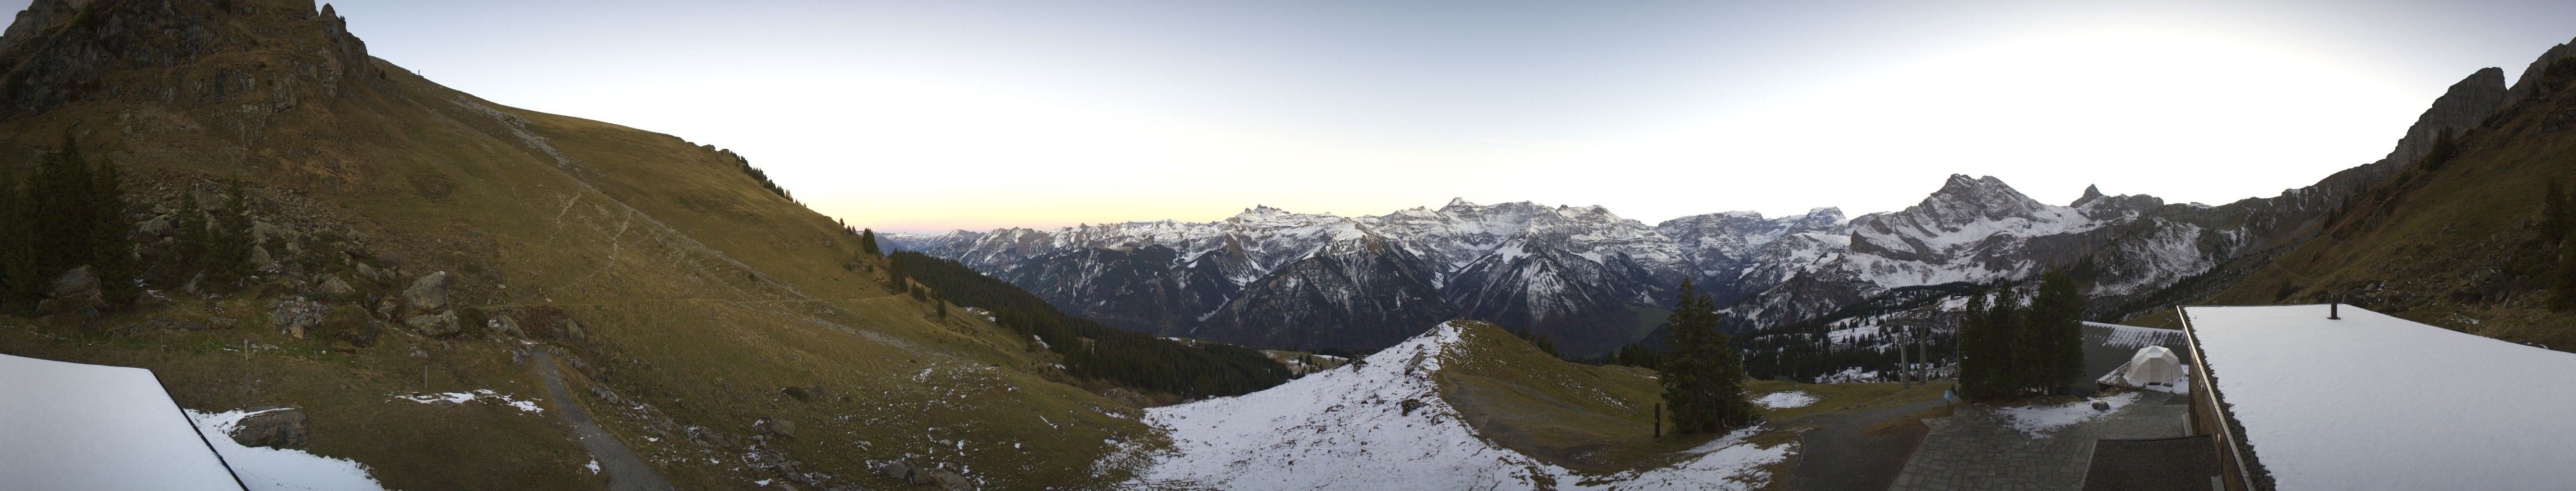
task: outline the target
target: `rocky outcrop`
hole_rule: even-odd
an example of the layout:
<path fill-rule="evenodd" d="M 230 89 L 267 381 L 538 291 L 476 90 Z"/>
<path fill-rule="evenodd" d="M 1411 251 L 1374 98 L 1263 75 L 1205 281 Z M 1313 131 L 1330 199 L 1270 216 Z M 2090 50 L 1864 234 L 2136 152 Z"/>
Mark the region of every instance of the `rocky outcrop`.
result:
<path fill-rule="evenodd" d="M 257 125 L 263 113 L 285 112 L 309 101 L 336 98 L 353 87 L 383 87 L 383 76 L 366 53 L 364 44 L 346 31 L 345 22 L 325 8 L 317 13 L 311 3 L 259 0 L 215 2 L 100 2 L 85 0 L 37 0 L 0 38 L 0 74 L 5 74 L 10 90 L 0 91 L 0 118 L 42 114 L 76 100 L 142 102 L 190 108 L 227 107 L 233 114 L 212 120 L 222 125 Z M 204 69 L 176 69 L 225 53 L 260 52 L 264 63 Z M 110 78 L 108 74 L 131 70 L 150 71 L 159 75 L 148 82 Z M 289 29 L 247 29 L 249 25 L 285 26 Z"/>
<path fill-rule="evenodd" d="M 444 270 L 418 278 L 402 293 L 405 304 L 416 311 L 423 312 L 439 310 L 449 306 L 449 293 L 453 283 L 451 277 Z"/>
<path fill-rule="evenodd" d="M 436 337 L 450 336 L 463 332 L 458 316 L 452 311 L 431 315 L 417 315 L 406 319 L 405 324 L 415 331 L 425 336 Z"/>
<path fill-rule="evenodd" d="M 52 281 L 51 297 L 39 301 L 36 307 L 36 313 L 42 315 L 62 313 L 67 314 L 77 314 L 85 318 L 99 316 L 99 309 L 104 303 L 100 281 L 90 266 L 81 266 L 69 270 Z"/>
<path fill-rule="evenodd" d="M 17 13 L 13 21 L 4 32 L 0 32 L 0 49 L 5 49 L 16 43 L 33 37 L 40 32 L 70 21 L 80 10 L 94 0 L 34 0 L 28 8 Z"/>
<path fill-rule="evenodd" d="M 338 276 L 325 274 L 320 282 L 320 291 L 326 298 L 345 299 L 355 297 L 358 292 L 353 286 Z"/>
<path fill-rule="evenodd" d="M 243 418 L 228 433 L 233 440 L 246 447 L 266 447 L 284 449 L 300 449 L 305 447 L 309 438 L 306 415 L 296 408 L 253 409 L 254 414 Z"/>
<path fill-rule="evenodd" d="M 2503 97 L 2498 105 L 2511 105 L 2543 95 L 2543 80 L 2550 67 L 2562 61 L 2576 57 L 2576 49 L 2570 45 L 2576 45 L 2576 41 L 2552 46 L 2526 68 Z"/>

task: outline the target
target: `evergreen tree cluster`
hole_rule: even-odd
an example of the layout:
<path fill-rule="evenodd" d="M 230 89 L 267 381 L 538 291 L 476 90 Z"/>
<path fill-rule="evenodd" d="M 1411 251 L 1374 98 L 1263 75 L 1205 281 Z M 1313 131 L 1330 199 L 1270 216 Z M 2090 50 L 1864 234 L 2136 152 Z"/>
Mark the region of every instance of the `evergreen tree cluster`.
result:
<path fill-rule="evenodd" d="M 135 281 L 140 274 L 135 241 L 131 240 L 117 167 L 104 159 L 94 164 L 82 155 L 73 138 L 67 132 L 60 150 L 46 154 L 21 176 L 0 172 L 0 290 L 0 302 L 15 310 L 28 309 L 51 292 L 53 278 L 85 264 L 99 277 L 103 301 L 111 308 L 131 304 L 141 292 Z"/>
<path fill-rule="evenodd" d="M 2539 238 L 2543 251 L 2555 247 L 2555 267 L 2549 274 L 2550 289 L 2546 298 L 2548 308 L 2561 311 L 2576 309 L 2576 247 L 2571 247 L 2570 234 L 2576 234 L 2576 209 L 2571 209 L 2571 196 L 2560 181 L 2553 179 L 2546 183 L 2539 225 Z"/>
<path fill-rule="evenodd" d="M 1662 355 L 1641 342 L 1633 342 L 1618 348 L 1593 364 L 1612 364 L 1651 369 L 1658 369 Z"/>
<path fill-rule="evenodd" d="M 1511 333 L 1548 355 L 1562 359 L 1563 357 L 1551 340 L 1545 336 L 1528 329 L 1509 329 Z"/>
<path fill-rule="evenodd" d="M 1063 355 L 1068 372 L 1079 377 L 1109 380 L 1141 389 L 1191 396 L 1229 396 L 1252 392 L 1284 383 L 1289 375 L 1285 366 L 1256 349 L 1206 342 L 1194 347 L 1116 328 L 1062 312 L 1038 297 L 1008 283 L 980 273 L 956 262 L 900 250 L 890 256 L 898 281 L 918 281 L 926 290 L 960 303 L 990 310 L 1000 325 L 1044 341 L 1049 349 Z"/>
<path fill-rule="evenodd" d="M 1909 319 L 1901 314 L 1923 311 L 1937 303 L 1984 291 L 1978 285 L 1961 282 L 1896 288 L 1816 318 L 1767 328 L 1743 335 L 1737 341 L 1746 354 L 1745 369 L 1757 379 L 1787 378 L 1805 380 L 1855 367 L 1889 373 L 1900 368 L 1899 360 L 1915 358 L 1916 354 L 1899 355 L 1892 346 L 1903 338 L 1893 335 L 1892 331 L 1910 331 L 1922 336 L 1918 341 L 1931 359 L 1942 360 L 1955 357 L 1957 337 L 1931 325 L 1950 326 L 1947 320 Z M 1881 333 L 1835 336 L 1833 331 L 1863 325 L 1876 325 Z"/>
<path fill-rule="evenodd" d="M 1971 398 L 1989 400 L 2010 398 L 2032 393 L 2058 393 L 2083 374 L 2081 318 L 2085 304 L 2071 277 L 2062 271 L 2052 270 L 2043 274 L 2036 293 L 2026 302 L 2007 285 L 1971 296 L 1959 325 L 1961 394 Z"/>
<path fill-rule="evenodd" d="M 1722 433 L 1754 423 L 1759 417 L 1742 392 L 1746 378 L 1740 355 L 1730 344 L 1730 338 L 1718 330 L 1722 319 L 1712 298 L 1698 292 L 1689 280 L 1681 284 L 1676 304 L 1668 318 L 1670 332 L 1665 342 L 1673 351 L 1662 364 L 1660 383 L 1665 390 L 1664 397 L 1677 431 L 1684 434 Z"/>
<path fill-rule="evenodd" d="M 752 166 L 745 157 L 727 151 L 723 153 L 733 157 L 737 164 L 739 170 L 756 181 L 762 187 L 784 198 L 793 199 L 789 191 L 772 181 L 762 169 Z"/>

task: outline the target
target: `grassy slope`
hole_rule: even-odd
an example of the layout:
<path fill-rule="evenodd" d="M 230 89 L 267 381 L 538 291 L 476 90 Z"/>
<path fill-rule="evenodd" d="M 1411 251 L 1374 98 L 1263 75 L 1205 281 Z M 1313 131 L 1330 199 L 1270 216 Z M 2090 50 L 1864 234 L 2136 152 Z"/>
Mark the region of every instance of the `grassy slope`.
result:
<path fill-rule="evenodd" d="M 1464 334 L 1463 355 L 1445 361 L 1440 376 L 1444 395 L 1482 436 L 1504 446 L 1560 466 L 1585 472 L 1606 473 L 1671 464 L 1680 452 L 1707 442 L 1708 436 L 1687 437 L 1668 434 L 1662 439 L 1653 438 L 1653 406 L 1661 402 L 1662 391 L 1653 371 L 1616 365 L 1593 366 L 1557 360 L 1505 331 L 1483 323 L 1469 322 Z M 1775 422 L 1838 411 L 1890 406 L 1937 398 L 1949 386 L 1946 382 L 1906 388 L 1896 383 L 1814 384 L 1767 381 L 1747 381 L 1748 398 L 1789 390 L 1805 391 L 1821 399 L 1805 407 L 1760 410 L 1765 418 Z M 1753 437 L 1754 444 L 1775 445 L 1796 439 L 1794 431 L 1779 431 Z"/>
<path fill-rule="evenodd" d="M 2325 302 L 2338 295 L 2355 304 L 2408 319 L 2502 339 L 2538 343 L 2562 349 L 2576 348 L 2576 316 L 2546 311 L 2543 299 L 2554 250 L 2538 247 L 2535 223 L 2545 182 L 2576 177 L 2576 135 L 2567 134 L 2567 114 L 2576 107 L 2576 96 L 2562 87 L 2545 90 L 2551 97 L 2510 107 L 2484 125 L 2462 136 L 2462 153 L 2437 170 L 2413 170 L 2385 185 L 2388 193 L 2360 202 L 2317 237 L 2284 254 L 2280 259 L 2204 302 L 2212 304 L 2263 304 Z M 2170 324 L 2169 312 L 2154 316 Z"/>
<path fill-rule="evenodd" d="M 685 489 L 741 488 L 770 475 L 738 469 L 753 419 L 779 416 L 799 423 L 798 436 L 775 444 L 805 469 L 874 484 L 862 461 L 916 454 L 970 466 L 993 487 L 1081 486 L 1119 479 L 1088 468 L 1110 438 L 1136 438 L 1145 428 L 1113 414 L 1134 412 L 1075 388 L 1047 381 L 1049 357 L 979 318 L 956 313 L 935 321 L 932 308 L 875 287 L 883 262 L 857 259 L 857 247 L 831 220 L 765 191 L 712 151 L 669 136 L 591 121 L 507 108 L 451 91 L 378 60 L 388 79 L 329 98 L 302 84 L 295 107 L 268 114 L 95 96 L 43 114 L 0 121 L 0 156 L 51 146 L 68 127 L 96 152 L 127 166 L 139 201 L 173 203 L 179 186 L 220 176 L 246 175 L 265 218 L 303 231 L 339 231 L 360 259 L 415 275 L 438 270 L 458 274 L 457 300 L 498 312 L 552 305 L 587 327 L 588 341 L 552 341 L 571 352 L 566 367 L 577 394 L 598 383 L 627 399 L 625 405 L 577 395 L 603 424 Z M 542 395 L 527 367 L 509 364 L 513 342 L 471 335 L 438 341 L 392 332 L 375 347 L 335 353 L 322 341 L 291 339 L 265 327 L 118 336 L 59 320 L 1 319 L 0 353 L 155 368 L 184 407 L 215 410 L 264 404 L 304 405 L 314 414 L 313 450 L 366 462 L 390 486 L 417 489 L 571 489 L 600 487 L 605 481 L 579 468 L 587 459 L 553 418 L 470 404 L 450 409 L 386 400 L 385 393 L 415 389 L 428 365 L 430 390 L 492 389 L 525 397 Z M 251 2 L 269 10 L 221 17 L 258 40 L 176 68 L 105 72 L 101 85 L 145 88 L 226 70 L 311 66 L 320 21 L 281 15 L 293 2 Z M 264 318 L 265 300 L 189 300 L 104 320 L 108 326 L 148 318 Z M 216 347 L 243 339 L 281 347 L 248 357 Z M 700 446 L 679 429 L 697 425 L 717 433 Z M 782 395 L 788 386 L 819 388 L 810 403 Z M 340 263 L 337 257 L 300 257 L 318 264 Z"/>

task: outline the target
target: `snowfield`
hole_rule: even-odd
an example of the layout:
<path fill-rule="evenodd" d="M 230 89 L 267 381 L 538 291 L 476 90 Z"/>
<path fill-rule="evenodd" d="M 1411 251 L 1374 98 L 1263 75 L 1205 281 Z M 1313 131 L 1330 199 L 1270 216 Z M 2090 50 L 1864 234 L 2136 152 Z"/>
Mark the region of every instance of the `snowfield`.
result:
<path fill-rule="evenodd" d="M 1433 377 L 1461 335 L 1460 326 L 1446 324 L 1345 367 L 1319 373 L 1252 394 L 1149 409 L 1142 421 L 1168 432 L 1170 447 L 1141 455 L 1114 455 L 1103 464 L 1142 467 L 1129 487 L 1248 490 L 1359 489 L 1537 489 L 1544 484 L 1559 489 L 1649 490 L 1662 489 L 1748 489 L 1770 480 L 1759 467 L 1786 459 L 1794 445 L 1761 448 L 1741 442 L 1758 430 L 1742 430 L 1683 453 L 1696 455 L 1675 466 L 1587 477 L 1496 445 L 1479 436 L 1440 395 Z"/>

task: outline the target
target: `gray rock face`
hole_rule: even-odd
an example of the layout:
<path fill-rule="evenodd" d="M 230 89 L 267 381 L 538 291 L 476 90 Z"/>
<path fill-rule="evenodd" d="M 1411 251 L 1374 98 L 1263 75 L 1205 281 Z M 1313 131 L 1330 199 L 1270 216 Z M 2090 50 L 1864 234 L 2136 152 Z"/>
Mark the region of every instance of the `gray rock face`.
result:
<path fill-rule="evenodd" d="M 308 441 L 307 416 L 296 407 L 269 410 L 244 418 L 229 433 L 232 439 L 244 446 L 289 449 L 303 449 Z"/>
<path fill-rule="evenodd" d="M 270 314 L 270 323 L 274 326 L 284 329 L 291 335 L 297 338 L 303 338 L 306 332 L 320 323 L 324 315 L 328 310 L 328 306 L 318 302 L 311 302 L 299 297 L 279 301 Z"/>
<path fill-rule="evenodd" d="M 173 235 L 175 230 L 169 217 L 157 217 L 137 224 L 135 231 L 155 237 L 165 237 Z"/>
<path fill-rule="evenodd" d="M 262 222 L 254 222 L 251 228 L 252 239 L 255 243 L 264 245 L 285 235 L 285 230 L 281 227 L 264 221 Z"/>
<path fill-rule="evenodd" d="M 498 315 L 493 318 L 492 322 L 494 330 L 500 334 L 515 337 L 525 337 L 526 333 L 519 323 L 513 317 L 506 315 Z"/>
<path fill-rule="evenodd" d="M 271 267 L 276 266 L 276 262 L 265 246 L 253 245 L 250 248 L 249 261 L 256 267 L 264 270 Z"/>
<path fill-rule="evenodd" d="M 931 481 L 947 491 L 974 491 L 975 487 L 973 481 L 953 471 L 942 469 L 931 473 Z"/>
<path fill-rule="evenodd" d="M 90 266 L 81 266 L 72 269 L 57 277 L 52 283 L 54 296 L 58 298 L 73 297 L 96 297 L 101 287 L 99 280 Z"/>
<path fill-rule="evenodd" d="M 2512 86 L 2499 105 L 2508 105 L 2532 98 L 2542 92 L 2540 82 L 2550 66 L 2565 59 L 2576 58 L 2576 48 L 2570 48 L 2576 41 L 2556 45 L 2548 49 L 2526 69 Z"/>
<path fill-rule="evenodd" d="M 75 17 L 79 9 L 94 0 L 36 0 L 26 9 L 17 13 L 13 23 L 4 31 L 0 31 L 0 48 L 6 48 L 52 26 L 69 21 Z"/>
<path fill-rule="evenodd" d="M 403 299 L 408 306 L 424 311 L 446 308 L 449 301 L 448 294 L 453 282 L 450 277 L 444 270 L 416 279 L 412 285 L 403 292 Z"/>
<path fill-rule="evenodd" d="M 877 471 L 889 479 L 908 481 L 912 470 L 911 466 L 901 461 L 889 461 L 883 463 L 876 468 Z"/>
<path fill-rule="evenodd" d="M 417 332 L 425 336 L 436 337 L 450 336 L 462 332 L 458 317 L 452 310 L 433 315 L 421 315 L 413 316 L 405 320 L 405 324 Z"/>
<path fill-rule="evenodd" d="M 752 424 L 752 429 L 755 434 L 774 435 L 788 437 L 794 437 L 796 425 L 790 420 L 782 418 L 761 418 Z"/>
<path fill-rule="evenodd" d="M 85 317 L 97 317 L 97 307 L 104 303 L 99 280 L 90 266 L 79 266 L 57 277 L 52 283 L 51 298 L 40 300 L 35 311 L 40 315 L 63 313 L 77 313 Z"/>
<path fill-rule="evenodd" d="M 346 298 L 354 296 L 358 293 L 353 286 L 335 275 L 327 275 L 320 281 L 320 289 L 322 294 L 330 298 Z"/>

